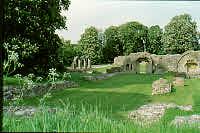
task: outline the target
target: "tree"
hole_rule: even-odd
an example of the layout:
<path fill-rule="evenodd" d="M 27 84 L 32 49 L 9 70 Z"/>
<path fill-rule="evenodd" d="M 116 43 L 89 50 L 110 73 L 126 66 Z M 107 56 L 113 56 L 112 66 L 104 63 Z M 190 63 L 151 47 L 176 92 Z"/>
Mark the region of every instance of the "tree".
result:
<path fill-rule="evenodd" d="M 197 36 L 197 27 L 196 22 L 192 21 L 192 17 L 188 14 L 184 14 L 182 15 L 176 16 L 171 19 L 171 20 L 165 27 L 164 33 L 162 39 L 163 44 L 164 48 L 164 52 L 170 54 L 180 54 L 188 50 L 195 50 L 199 49 L 198 39 Z"/>
<path fill-rule="evenodd" d="M 70 66 L 74 58 L 75 55 L 76 57 L 75 49 L 74 51 L 74 46 L 72 45 L 70 40 L 65 40 L 67 41 L 63 40 L 63 46 L 61 46 L 58 50 L 59 57 L 62 62 L 65 66 Z"/>
<path fill-rule="evenodd" d="M 55 67 L 60 63 L 58 59 L 58 49 L 61 45 L 61 41 L 59 37 L 55 32 L 56 29 L 66 29 L 66 17 L 62 16 L 61 13 L 62 10 L 67 10 L 70 4 L 69 0 L 22 0 L 18 1 L 14 0 L 10 0 L 5 3 L 4 29 L 5 35 L 4 42 L 8 43 L 11 48 L 11 40 L 16 37 L 17 44 L 20 44 L 17 52 L 18 52 L 20 58 L 20 62 L 25 66 L 21 68 L 18 72 L 26 74 L 27 73 L 32 72 L 36 74 L 46 74 L 50 68 Z M 26 51 L 30 51 L 28 46 L 24 47 L 23 46 L 24 43 L 29 44 L 29 46 L 35 46 L 38 48 L 37 52 L 34 52 L 23 58 L 20 54 Z M 13 50 L 15 49 L 10 49 Z"/>
<path fill-rule="evenodd" d="M 125 55 L 129 54 L 133 52 L 141 52 L 146 50 L 146 48 L 147 36 L 148 28 L 140 23 L 133 21 L 135 22 L 130 22 L 123 24 L 120 26 L 119 27 L 119 33 L 120 39 L 123 45 L 123 51 Z"/>
<path fill-rule="evenodd" d="M 198 41 L 199 45 L 198 46 L 200 47 L 200 32 L 198 32 Z M 199 51 L 200 49 L 200 48 L 198 48 Z"/>
<path fill-rule="evenodd" d="M 115 26 L 111 26 L 107 28 L 104 33 L 105 37 L 105 42 L 103 50 L 104 61 L 105 63 L 109 63 L 113 62 L 113 61 L 116 56 L 123 55 L 123 47 L 120 41 L 119 35 L 118 31 L 119 33 L 119 28 Z"/>
<path fill-rule="evenodd" d="M 102 48 L 103 44 L 101 42 L 103 41 L 99 39 L 102 37 L 99 37 L 99 32 L 95 27 L 91 26 L 91 27 L 85 29 L 85 32 L 81 35 L 81 39 L 79 41 L 79 45 L 83 46 L 82 47 L 82 55 L 91 59 L 92 64 L 99 64 L 101 62 L 102 54 Z"/>
<path fill-rule="evenodd" d="M 162 54 L 162 48 L 163 46 L 161 41 L 162 35 L 163 33 L 161 28 L 157 25 L 153 26 L 152 26 L 148 29 L 148 33 L 147 35 L 148 41 L 146 49 L 149 53 L 156 54 Z"/>
<path fill-rule="evenodd" d="M 82 44 L 73 44 L 74 51 L 76 56 L 81 57 L 83 56 L 83 46 L 80 45 Z"/>

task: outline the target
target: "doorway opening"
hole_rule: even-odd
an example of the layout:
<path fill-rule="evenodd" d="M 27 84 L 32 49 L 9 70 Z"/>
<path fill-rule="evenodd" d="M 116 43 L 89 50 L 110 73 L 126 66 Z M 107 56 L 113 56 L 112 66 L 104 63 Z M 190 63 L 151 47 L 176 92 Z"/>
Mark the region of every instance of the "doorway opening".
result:
<path fill-rule="evenodd" d="M 186 64 L 185 65 L 185 66 L 187 70 L 188 75 L 190 73 L 196 73 L 196 72 L 198 68 L 198 64 L 192 60 L 188 60 Z"/>
<path fill-rule="evenodd" d="M 148 73 L 149 64 L 150 65 L 151 65 L 148 59 L 149 58 L 144 57 L 146 58 L 139 58 L 137 61 L 137 73 L 140 74 L 144 74 Z"/>

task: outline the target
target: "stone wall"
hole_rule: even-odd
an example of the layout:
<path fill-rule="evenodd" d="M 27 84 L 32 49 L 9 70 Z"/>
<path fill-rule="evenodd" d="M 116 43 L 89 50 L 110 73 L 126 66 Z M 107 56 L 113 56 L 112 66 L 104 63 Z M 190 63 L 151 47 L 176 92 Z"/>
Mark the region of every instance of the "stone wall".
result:
<path fill-rule="evenodd" d="M 152 87 L 152 95 L 163 94 L 172 92 L 171 91 L 171 84 L 168 80 L 160 78 L 160 79 L 153 82 Z"/>
<path fill-rule="evenodd" d="M 180 54 L 168 55 L 170 54 L 164 55 L 158 55 L 152 54 L 145 52 L 131 53 L 130 55 L 126 56 L 119 56 L 114 59 L 114 66 L 118 66 L 124 69 L 122 70 L 124 71 L 131 71 L 137 73 L 139 73 L 139 64 L 141 61 L 145 61 L 147 64 L 146 69 L 146 73 L 156 73 L 173 72 L 184 73 L 188 75 L 190 77 L 199 77 L 200 73 L 200 51 L 187 51 L 186 53 Z"/>
<path fill-rule="evenodd" d="M 176 72 L 177 70 L 177 65 L 178 59 L 182 56 L 178 54 L 174 54 L 176 55 L 151 55 L 153 61 L 155 66 L 154 68 L 155 72 L 157 70 L 156 67 L 157 66 L 161 68 L 166 71 L 172 71 Z"/>
<path fill-rule="evenodd" d="M 80 86 L 76 83 L 71 81 L 58 81 L 60 82 L 55 82 L 55 84 L 53 85 L 50 83 L 43 83 L 45 84 L 39 83 L 34 85 L 31 89 L 32 90 L 28 90 L 26 89 L 22 92 L 24 93 L 24 97 L 36 96 L 43 95 L 49 91 L 52 90 L 59 90 L 69 88 L 77 87 Z M 21 86 L 14 86 L 10 85 L 8 86 L 3 86 L 3 91 L 4 99 L 6 100 L 10 100 L 14 98 L 16 96 L 20 94 L 21 94 L 22 89 Z"/>

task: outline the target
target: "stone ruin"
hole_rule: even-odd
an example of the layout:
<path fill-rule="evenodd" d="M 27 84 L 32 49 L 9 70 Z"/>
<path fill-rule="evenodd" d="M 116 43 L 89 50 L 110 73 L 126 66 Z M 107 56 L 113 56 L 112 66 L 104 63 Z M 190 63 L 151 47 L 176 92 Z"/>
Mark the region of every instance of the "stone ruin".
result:
<path fill-rule="evenodd" d="M 184 77 L 174 77 L 172 81 L 168 81 L 167 79 L 160 78 L 160 79 L 153 82 L 152 85 L 152 95 L 162 94 L 169 93 L 172 91 L 172 87 L 176 86 L 176 87 L 178 86 L 183 87 L 185 85 L 185 81 Z"/>
<path fill-rule="evenodd" d="M 175 127 L 186 125 L 186 124 L 190 126 L 191 127 L 198 127 L 200 130 L 200 115 L 196 114 L 192 115 L 186 116 L 176 116 L 175 118 L 171 123 L 171 124 L 177 126 Z"/>
<path fill-rule="evenodd" d="M 145 73 L 150 73 L 161 74 L 167 72 L 185 73 L 186 76 L 191 77 L 200 77 L 200 51 L 187 51 L 186 53 L 180 54 L 168 55 L 170 54 L 164 55 L 158 55 L 152 54 L 145 52 L 131 53 L 130 55 L 126 56 L 121 56 L 115 57 L 113 66 L 114 65 L 115 66 L 121 67 L 123 71 L 129 71 L 135 73 L 141 73 L 141 64 L 142 62 L 146 62 L 145 65 Z"/>
<path fill-rule="evenodd" d="M 162 118 L 165 113 L 166 110 L 172 108 L 181 110 L 186 111 L 192 111 L 192 105 L 178 105 L 174 103 L 148 103 L 150 104 L 143 105 L 136 110 L 132 111 L 128 114 L 128 118 L 139 124 L 144 125 L 148 124 L 152 124 L 152 123 L 160 120 L 160 118 Z M 194 117 L 199 119 L 200 117 Z M 174 124 L 176 122 L 175 120 Z"/>
<path fill-rule="evenodd" d="M 171 91 L 171 87 L 172 89 L 171 84 L 168 80 L 161 78 L 160 79 L 153 82 L 152 87 L 152 95 L 163 94 L 172 92 Z"/>
<path fill-rule="evenodd" d="M 88 58 L 80 57 L 76 56 L 75 58 L 74 56 L 74 59 L 72 63 L 71 68 L 74 70 L 86 70 L 91 68 L 91 60 Z"/>

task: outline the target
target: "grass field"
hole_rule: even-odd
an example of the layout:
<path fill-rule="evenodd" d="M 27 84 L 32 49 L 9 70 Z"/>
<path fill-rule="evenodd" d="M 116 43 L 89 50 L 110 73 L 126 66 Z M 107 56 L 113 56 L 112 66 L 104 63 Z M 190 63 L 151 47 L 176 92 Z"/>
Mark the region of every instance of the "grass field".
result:
<path fill-rule="evenodd" d="M 105 66 L 94 68 L 92 69 L 95 71 L 101 73 L 106 73 L 106 69 L 108 69 L 114 66 L 112 65 L 103 65 Z"/>
<path fill-rule="evenodd" d="M 48 98 L 45 102 L 47 106 L 64 108 L 68 112 L 75 112 L 75 114 L 66 114 L 60 113 L 56 114 L 37 114 L 39 115 L 25 121 L 23 120 L 27 118 L 19 118 L 7 116 L 4 120 L 6 123 L 4 126 L 5 129 L 15 130 L 26 130 L 35 128 L 35 131 L 43 130 L 46 131 L 50 130 L 69 131 L 87 131 L 126 132 L 170 132 L 175 132 L 179 131 L 186 132 L 198 132 L 198 129 L 192 129 L 187 127 L 179 129 L 169 126 L 170 121 L 176 116 L 179 115 L 200 114 L 200 79 L 187 79 L 185 87 L 179 87 L 173 88 L 173 92 L 169 94 L 163 95 L 151 96 L 151 86 L 153 81 L 159 79 L 160 77 L 164 77 L 168 79 L 172 78 L 171 74 L 157 75 L 140 74 L 136 75 L 131 73 L 126 73 L 114 76 L 106 80 L 96 81 L 86 81 L 82 80 L 79 73 L 72 73 L 72 80 L 79 82 L 80 86 L 77 88 L 67 89 L 60 91 L 56 91 L 52 92 L 51 98 Z M 144 128 L 136 126 L 132 122 L 127 122 L 127 118 L 128 112 L 134 110 L 143 105 L 156 102 L 172 102 L 181 105 L 186 105 L 190 104 L 193 105 L 194 109 L 192 112 L 186 112 L 174 109 L 171 109 L 167 111 L 161 122 L 156 125 L 149 127 Z M 23 105 L 39 106 L 39 99 L 42 97 L 34 97 L 32 98 L 28 98 L 23 101 Z M 84 124 L 85 120 L 81 120 L 83 116 L 88 118 L 89 122 Z M 39 127 L 39 123 L 43 121 L 46 125 L 46 127 Z M 50 128 L 52 124 L 54 128 Z M 19 124 L 21 120 L 22 125 Z M 68 117 L 64 115 L 70 115 Z M 17 125 L 13 123 L 18 123 Z M 165 122 L 165 125 L 162 123 Z M 22 126 L 27 125 L 26 127 Z"/>

